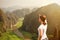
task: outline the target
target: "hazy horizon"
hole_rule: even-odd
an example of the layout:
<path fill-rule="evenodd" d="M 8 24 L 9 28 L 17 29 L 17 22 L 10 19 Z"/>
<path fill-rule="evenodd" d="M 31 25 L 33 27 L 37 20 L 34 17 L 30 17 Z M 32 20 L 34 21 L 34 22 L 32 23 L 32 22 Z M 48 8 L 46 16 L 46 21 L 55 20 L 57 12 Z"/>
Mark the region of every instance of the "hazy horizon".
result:
<path fill-rule="evenodd" d="M 0 0 L 0 8 L 7 8 L 11 7 L 24 8 L 31 8 L 44 6 L 49 4 L 56 3 L 60 5 L 60 4 L 59 0 Z"/>

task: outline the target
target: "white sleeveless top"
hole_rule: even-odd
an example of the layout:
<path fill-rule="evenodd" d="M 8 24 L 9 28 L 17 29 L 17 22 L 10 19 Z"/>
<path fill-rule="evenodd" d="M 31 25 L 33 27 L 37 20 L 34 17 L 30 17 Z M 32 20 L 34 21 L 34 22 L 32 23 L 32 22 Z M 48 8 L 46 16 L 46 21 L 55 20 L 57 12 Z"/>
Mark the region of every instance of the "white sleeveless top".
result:
<path fill-rule="evenodd" d="M 40 30 L 44 30 L 44 32 L 43 32 L 41 40 L 47 38 L 46 32 L 47 30 L 47 24 L 45 25 L 41 24 L 38 28 L 38 35 L 40 35 Z"/>

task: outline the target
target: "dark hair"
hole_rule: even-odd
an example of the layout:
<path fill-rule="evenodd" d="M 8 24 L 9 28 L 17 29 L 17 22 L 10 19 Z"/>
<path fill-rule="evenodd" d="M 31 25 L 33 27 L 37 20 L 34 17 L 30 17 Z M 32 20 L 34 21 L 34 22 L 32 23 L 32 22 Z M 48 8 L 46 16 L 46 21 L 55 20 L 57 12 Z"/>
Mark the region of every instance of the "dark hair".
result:
<path fill-rule="evenodd" d="M 45 20 L 47 19 L 42 16 L 40 16 L 41 21 L 42 20 L 44 25 L 46 25 Z"/>

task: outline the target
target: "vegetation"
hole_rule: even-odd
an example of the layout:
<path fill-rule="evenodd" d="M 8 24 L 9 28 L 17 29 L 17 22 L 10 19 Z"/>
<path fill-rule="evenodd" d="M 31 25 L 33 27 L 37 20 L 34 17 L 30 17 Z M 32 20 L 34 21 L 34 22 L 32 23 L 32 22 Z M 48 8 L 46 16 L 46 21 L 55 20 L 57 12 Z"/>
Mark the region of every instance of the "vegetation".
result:
<path fill-rule="evenodd" d="M 17 22 L 14 26 L 16 26 L 18 28 L 22 27 L 23 23 L 23 19 L 25 18 L 19 18 Z"/>
<path fill-rule="evenodd" d="M 1 35 L 0 40 L 25 40 L 14 33 L 14 32 L 10 30 L 9 32 L 9 30 L 3 33 L 1 33 Z M 19 20 L 16 25 L 17 29 L 18 28 L 22 25 L 22 19 L 21 21 Z M 1 24 L 2 24 L 0 21 L 0 26 L 1 28 Z M 21 24 L 21 25 L 20 26 L 20 24 Z"/>
<path fill-rule="evenodd" d="M 18 37 L 14 32 L 10 31 L 8 32 L 2 33 L 2 37 L 1 35 L 0 40 L 23 40 L 23 38 Z"/>
<path fill-rule="evenodd" d="M 20 37 L 17 34 L 15 34 L 14 29 L 13 30 L 10 30 L 11 29 L 11 25 L 12 25 L 12 29 L 14 24 L 16 23 L 16 26 L 15 27 L 16 27 L 16 29 L 19 28 L 22 25 L 22 21 L 23 19 L 21 18 L 19 19 L 19 21 L 15 20 L 15 16 L 13 16 L 13 17 L 10 15 L 9 17 L 8 15 L 5 14 L 0 8 L 0 40 L 25 40 L 22 37 Z M 15 21 L 16 21 L 16 22 Z M 16 22 L 17 22 L 17 23 Z"/>
<path fill-rule="evenodd" d="M 34 34 L 24 31 L 22 31 L 22 35 L 23 34 L 25 39 L 36 40 L 37 40 L 37 34 L 36 33 L 32 33 Z"/>

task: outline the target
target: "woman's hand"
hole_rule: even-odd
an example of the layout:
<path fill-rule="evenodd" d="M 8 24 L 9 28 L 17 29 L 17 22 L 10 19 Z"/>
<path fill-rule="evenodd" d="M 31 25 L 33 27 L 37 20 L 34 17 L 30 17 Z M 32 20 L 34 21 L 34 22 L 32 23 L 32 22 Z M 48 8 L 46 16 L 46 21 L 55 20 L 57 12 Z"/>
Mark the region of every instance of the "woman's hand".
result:
<path fill-rule="evenodd" d="M 41 36 L 38 36 L 38 40 L 41 40 Z"/>

